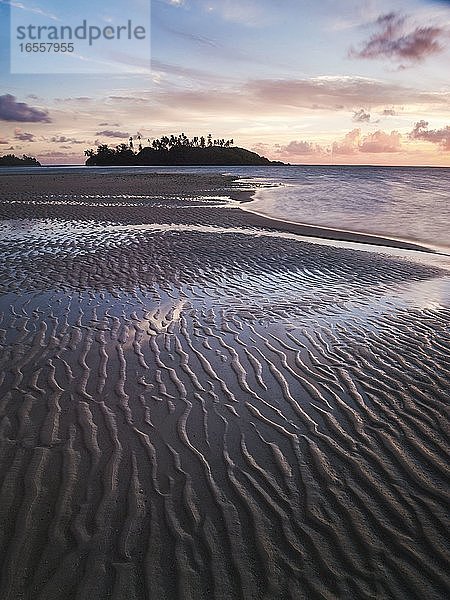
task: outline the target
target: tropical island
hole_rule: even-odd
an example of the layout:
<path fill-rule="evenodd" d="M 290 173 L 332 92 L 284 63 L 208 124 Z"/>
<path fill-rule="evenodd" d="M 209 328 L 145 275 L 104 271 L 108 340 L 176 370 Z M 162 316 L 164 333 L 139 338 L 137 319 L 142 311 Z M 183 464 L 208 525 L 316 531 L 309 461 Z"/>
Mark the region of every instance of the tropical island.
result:
<path fill-rule="evenodd" d="M 21 158 L 16 156 L 12 154 L 8 154 L 0 157 L 0 167 L 21 166 L 33 166 L 40 167 L 41 165 L 37 159 L 33 157 L 28 156 L 24 154 Z"/>
<path fill-rule="evenodd" d="M 234 146 L 234 140 L 213 139 L 212 134 L 205 136 L 197 136 L 190 139 L 182 132 L 179 136 L 171 135 L 152 140 L 148 139 L 148 146 L 143 147 L 140 135 L 136 136 L 136 141 L 130 136 L 128 144 L 123 143 L 112 148 L 105 144 L 99 145 L 96 151 L 90 149 L 85 151 L 86 161 L 86 166 L 105 166 L 109 165 L 124 166 L 190 166 L 194 165 L 203 166 L 238 166 L 283 165 L 284 163 L 270 160 L 244 148 Z"/>

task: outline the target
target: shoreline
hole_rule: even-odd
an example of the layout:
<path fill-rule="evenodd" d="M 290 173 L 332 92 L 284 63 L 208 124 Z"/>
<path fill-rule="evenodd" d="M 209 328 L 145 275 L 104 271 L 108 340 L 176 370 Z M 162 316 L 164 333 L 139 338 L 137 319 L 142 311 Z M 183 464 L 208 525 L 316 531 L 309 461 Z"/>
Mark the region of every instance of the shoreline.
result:
<path fill-rule="evenodd" d="M 323 226 L 304 223 L 298 223 L 270 216 L 252 210 L 245 205 L 252 201 L 256 190 L 246 190 L 244 191 L 237 191 L 230 194 L 231 199 L 241 202 L 240 210 L 244 211 L 249 217 L 249 224 L 259 227 L 267 227 L 302 236 L 334 241 L 357 243 L 374 246 L 383 246 L 397 249 L 410 250 L 445 256 L 450 256 L 450 255 L 417 242 L 408 241 L 379 235 L 327 227 Z"/>
<path fill-rule="evenodd" d="M 415 251 L 445 256 L 449 255 L 417 242 L 396 239 L 380 235 L 349 231 L 280 219 L 253 211 L 245 205 L 252 201 L 256 189 L 240 189 L 235 185 L 241 180 L 238 176 L 218 174 L 164 173 L 102 173 L 94 172 L 72 173 L 54 173 L 50 172 L 33 174 L 5 173 L 6 177 L 0 177 L 0 194 L 2 200 L 19 201 L 24 195 L 42 202 L 44 196 L 48 196 L 49 201 L 58 194 L 80 196 L 89 195 L 100 203 L 104 196 L 112 195 L 115 202 L 122 194 L 125 200 L 128 195 L 135 195 L 138 201 L 147 196 L 180 196 L 188 197 L 201 194 L 227 197 L 240 203 L 239 208 L 249 226 L 286 232 L 301 236 L 343 242 L 358 243 L 373 246 L 376 252 L 376 246 Z"/>
<path fill-rule="evenodd" d="M 418 243 L 371 234 L 338 229 L 303 223 L 298 223 L 267 216 L 265 214 L 252 211 L 248 208 L 240 207 L 243 211 L 250 215 L 250 222 L 252 225 L 273 227 L 286 232 L 297 234 L 301 236 L 314 237 L 322 239 L 365 244 L 370 245 L 417 251 L 448 256 L 444 253 Z"/>

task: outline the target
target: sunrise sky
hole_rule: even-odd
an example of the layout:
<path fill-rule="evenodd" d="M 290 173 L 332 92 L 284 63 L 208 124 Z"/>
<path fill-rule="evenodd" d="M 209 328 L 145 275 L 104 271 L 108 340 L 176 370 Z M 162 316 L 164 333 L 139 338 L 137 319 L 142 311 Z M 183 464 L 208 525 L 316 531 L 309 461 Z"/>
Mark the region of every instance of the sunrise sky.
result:
<path fill-rule="evenodd" d="M 64 3 L 54 0 L 0 1 L 0 154 L 34 155 L 44 164 L 78 164 L 84 162 L 83 150 L 104 142 L 114 146 L 139 133 L 144 139 L 183 132 L 190 136 L 212 133 L 214 137 L 233 138 L 238 145 L 252 149 L 267 157 L 292 163 L 331 164 L 450 165 L 450 2 L 434 0 L 259 0 L 153 0 L 151 7 L 151 67 L 142 61 L 134 63 L 119 53 L 112 54 L 103 74 L 79 74 L 69 73 L 25 75 L 10 74 L 9 31 L 9 4 L 23 13 L 50 15 L 55 23 L 64 21 Z M 147 0 L 122 1 L 124 20 L 128 11 L 149 4 Z M 113 24 L 119 15 L 109 13 L 110 2 L 103 2 L 103 22 Z M 75 3 L 79 18 L 84 18 L 79 3 Z M 96 60 L 94 55 L 79 60 Z"/>

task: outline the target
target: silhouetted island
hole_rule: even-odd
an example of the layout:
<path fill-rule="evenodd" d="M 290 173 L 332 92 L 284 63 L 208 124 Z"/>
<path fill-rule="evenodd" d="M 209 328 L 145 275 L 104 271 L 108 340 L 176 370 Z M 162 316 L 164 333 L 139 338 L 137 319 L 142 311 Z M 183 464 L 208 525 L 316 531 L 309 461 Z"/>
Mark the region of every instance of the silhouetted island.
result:
<path fill-rule="evenodd" d="M 148 140 L 150 146 L 142 147 L 140 136 L 137 136 L 137 151 L 134 147 L 134 140 L 130 136 L 128 144 L 123 143 L 111 149 L 108 145 L 99 145 L 96 151 L 87 149 L 84 154 L 88 157 L 85 164 L 89 166 L 106 166 L 110 165 L 131 166 L 177 166 L 181 165 L 190 166 L 195 165 L 204 166 L 229 166 L 248 165 L 252 166 L 269 165 L 283 165 L 284 163 L 270 160 L 246 149 L 234 146 L 232 140 L 219 139 L 214 141 L 211 135 L 196 137 L 189 139 L 185 134 L 164 136 L 151 142 Z"/>
<path fill-rule="evenodd" d="M 30 157 L 24 154 L 21 158 L 16 156 L 12 154 L 7 154 L 9 155 L 0 156 L 0 167 L 19 166 L 42 166 L 34 157 Z"/>

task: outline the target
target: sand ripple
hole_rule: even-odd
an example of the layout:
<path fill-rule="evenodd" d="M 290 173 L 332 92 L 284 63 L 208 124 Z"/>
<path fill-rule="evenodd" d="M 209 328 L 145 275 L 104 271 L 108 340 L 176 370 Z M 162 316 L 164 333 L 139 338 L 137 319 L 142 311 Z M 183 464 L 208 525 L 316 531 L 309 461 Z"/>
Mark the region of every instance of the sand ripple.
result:
<path fill-rule="evenodd" d="M 450 307 L 445 297 L 424 298 L 424 289 L 448 289 L 448 272 L 375 254 L 338 249 L 237 230 L 225 235 L 186 226 L 184 231 L 165 230 L 93 233 L 92 247 L 67 230 L 67 238 L 34 241 L 35 249 L 55 248 L 43 255 L 24 241 L 2 243 L 0 339 L 0 553 L 3 566 L 0 588 L 1 599 L 219 599 L 447 598 L 449 594 L 448 519 L 448 409 L 450 374 Z"/>

